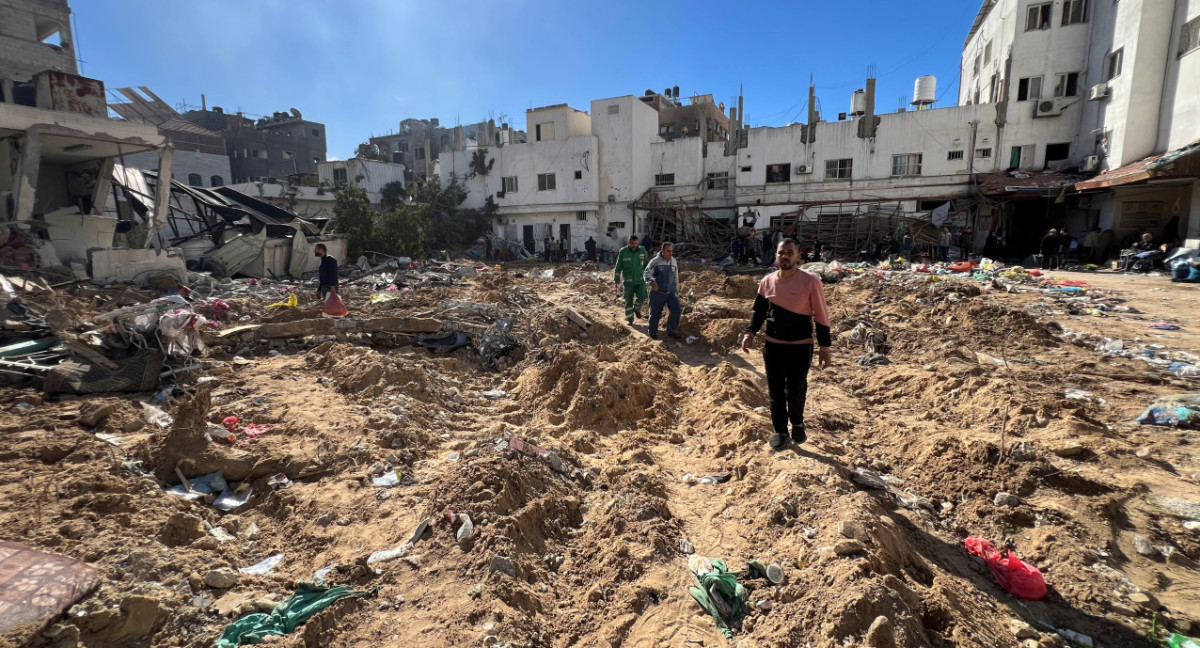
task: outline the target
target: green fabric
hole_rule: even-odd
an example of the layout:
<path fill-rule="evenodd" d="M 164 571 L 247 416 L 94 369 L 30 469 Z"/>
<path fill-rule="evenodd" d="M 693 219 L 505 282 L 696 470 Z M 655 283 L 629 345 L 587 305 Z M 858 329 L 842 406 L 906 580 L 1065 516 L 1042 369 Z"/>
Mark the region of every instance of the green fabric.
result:
<path fill-rule="evenodd" d="M 649 260 L 648 253 L 644 247 L 638 246 L 635 250 L 626 245 L 619 250 L 614 269 L 614 281 L 621 281 L 623 275 L 625 284 L 639 284 L 645 286 L 644 275 L 645 268 Z"/>
<path fill-rule="evenodd" d="M 644 282 L 641 283 L 623 283 L 623 291 L 625 310 L 625 316 L 627 320 L 632 320 L 636 312 L 640 313 L 642 308 L 648 297 L 648 287 Z"/>
<path fill-rule="evenodd" d="M 299 582 L 297 591 L 273 609 L 271 613 L 255 613 L 247 615 L 228 625 L 215 644 L 215 648 L 236 648 L 243 645 L 260 644 L 267 635 L 287 635 L 312 617 L 343 598 L 373 596 L 380 588 L 364 591 L 357 591 L 347 586 L 327 587 L 318 581 Z"/>
<path fill-rule="evenodd" d="M 749 579 L 764 578 L 768 578 L 766 568 L 759 560 L 752 560 L 747 562 L 747 575 Z"/>
<path fill-rule="evenodd" d="M 701 576 L 692 573 L 696 586 L 689 588 L 689 592 L 692 596 L 716 621 L 718 627 L 726 638 L 732 638 L 733 633 L 726 620 L 719 613 L 716 607 L 710 599 L 709 592 L 710 587 L 714 586 L 723 599 L 729 602 L 732 609 L 729 620 L 736 617 L 748 598 L 748 594 L 744 587 L 737 582 L 737 574 L 729 571 L 726 562 L 722 559 L 713 558 L 709 560 L 714 570 Z"/>
<path fill-rule="evenodd" d="M 1200 642 L 1194 639 L 1178 634 L 1172 634 L 1167 640 L 1167 645 L 1171 648 L 1200 648 Z"/>

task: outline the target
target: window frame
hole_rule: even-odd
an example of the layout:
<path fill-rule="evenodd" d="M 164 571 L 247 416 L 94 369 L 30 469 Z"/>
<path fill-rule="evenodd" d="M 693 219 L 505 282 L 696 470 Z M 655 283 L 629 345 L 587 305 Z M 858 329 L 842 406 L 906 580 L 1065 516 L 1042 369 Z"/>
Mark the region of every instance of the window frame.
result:
<path fill-rule="evenodd" d="M 1045 154 L 1044 165 L 1048 165 L 1053 162 L 1060 162 L 1066 160 L 1070 160 L 1070 152 L 1071 142 L 1054 142 L 1045 145 Z M 1055 149 L 1057 146 L 1057 150 L 1065 150 L 1065 153 L 1060 157 L 1051 159 L 1051 151 Z"/>
<path fill-rule="evenodd" d="M 1053 21 L 1053 2 L 1032 3 L 1027 7 L 1025 31 L 1043 31 L 1051 28 Z M 1036 20 L 1036 26 L 1030 27 L 1031 20 Z"/>
<path fill-rule="evenodd" d="M 538 182 L 538 191 L 556 191 L 556 173 L 554 172 L 537 174 Z"/>
<path fill-rule="evenodd" d="M 957 161 L 965 159 L 965 151 L 960 149 L 961 150 L 951 150 L 947 152 L 947 161 Z"/>
<path fill-rule="evenodd" d="M 778 184 L 791 182 L 791 163 L 772 163 L 766 165 L 766 172 L 764 178 L 764 184 Z"/>
<path fill-rule="evenodd" d="M 1189 53 L 1200 49 L 1200 16 L 1196 16 L 1182 25 L 1180 29 L 1180 34 L 1177 58 L 1181 58 Z"/>
<path fill-rule="evenodd" d="M 709 172 L 706 178 L 708 190 L 727 190 L 729 187 L 729 176 L 728 172 Z"/>
<path fill-rule="evenodd" d="M 540 123 L 535 125 L 535 142 L 548 141 L 553 141 L 555 137 L 554 121 Z"/>
<path fill-rule="evenodd" d="M 993 150 L 991 147 L 987 147 L 983 148 L 976 148 L 974 154 L 975 159 L 988 159 L 992 158 Z"/>
<path fill-rule="evenodd" d="M 1055 84 L 1053 90 L 1053 97 L 1058 98 L 1073 97 L 1078 96 L 1080 72 L 1056 73 Z"/>
<path fill-rule="evenodd" d="M 333 181 L 335 185 L 342 184 L 349 184 L 348 168 L 343 167 L 332 169 Z"/>
<path fill-rule="evenodd" d="M 576 210 L 576 222 L 586 222 L 587 218 L 587 214 L 586 210 Z"/>
<path fill-rule="evenodd" d="M 912 177 L 922 175 L 923 157 L 923 153 L 909 153 L 905 154 L 894 154 L 892 157 L 891 177 Z M 902 174 L 897 172 L 898 168 L 897 164 L 900 160 L 904 162 L 903 170 Z M 915 159 L 915 173 L 913 170 L 913 165 Z"/>
<path fill-rule="evenodd" d="M 835 159 L 825 159 L 825 171 L 824 178 L 828 180 L 849 180 L 853 179 L 853 158 L 839 158 Z"/>
<path fill-rule="evenodd" d="M 1061 26 L 1066 26 L 1076 24 L 1086 24 L 1088 20 L 1088 0 L 1064 0 Z M 1079 8 L 1078 13 L 1073 9 L 1077 7 Z"/>
<path fill-rule="evenodd" d="M 196 187 L 204 187 L 204 182 L 203 177 L 200 173 L 188 173 L 188 185 Z"/>
<path fill-rule="evenodd" d="M 502 178 L 502 190 L 505 194 L 512 193 L 517 193 L 519 190 L 519 183 L 518 176 L 506 176 Z M 510 186 L 510 180 L 511 182 L 511 189 Z"/>
<path fill-rule="evenodd" d="M 219 175 L 212 175 L 210 178 L 210 185 L 213 187 L 217 187 L 224 186 L 224 178 Z"/>
<path fill-rule="evenodd" d="M 1041 94 L 1043 83 L 1043 76 L 1021 77 L 1018 82 L 1017 102 L 1032 101 L 1038 101 L 1042 98 Z"/>
<path fill-rule="evenodd" d="M 659 174 L 655 174 L 655 187 L 664 187 L 675 186 L 675 173 L 661 173 Z"/>
<path fill-rule="evenodd" d="M 1123 65 L 1123 46 L 1111 52 L 1105 57 L 1104 66 L 1104 80 L 1106 83 L 1121 76 Z"/>

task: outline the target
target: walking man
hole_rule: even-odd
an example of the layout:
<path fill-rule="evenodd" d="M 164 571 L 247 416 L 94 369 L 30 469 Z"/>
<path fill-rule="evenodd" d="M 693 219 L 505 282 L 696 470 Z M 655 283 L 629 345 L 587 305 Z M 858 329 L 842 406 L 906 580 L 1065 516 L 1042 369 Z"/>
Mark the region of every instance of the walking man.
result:
<path fill-rule="evenodd" d="M 648 257 L 646 250 L 638 244 L 638 235 L 631 235 L 628 240 L 628 245 L 620 249 L 615 263 L 614 274 L 614 282 L 618 285 L 623 285 L 624 289 L 625 317 L 628 324 L 632 324 L 635 318 L 641 318 L 641 308 L 647 298 L 647 287 L 644 277 L 644 272 L 647 265 Z"/>
<path fill-rule="evenodd" d="M 667 324 L 667 335 L 674 338 L 679 338 L 678 327 L 681 314 L 681 307 L 678 295 L 678 269 L 677 262 L 673 257 L 673 243 L 663 242 L 660 253 L 647 264 L 644 273 L 644 279 L 650 286 L 651 292 L 649 293 L 650 311 L 648 326 L 648 334 L 651 339 L 658 339 L 658 326 L 664 305 L 669 309 Z"/>
<path fill-rule="evenodd" d="M 596 261 L 596 253 L 597 243 L 590 235 L 584 245 L 587 256 L 587 260 L 592 262 Z"/>
<path fill-rule="evenodd" d="M 326 245 L 317 243 L 314 250 L 314 255 L 321 259 L 318 274 L 318 293 L 322 300 L 326 300 L 331 292 L 336 294 L 338 283 L 338 265 L 336 259 L 328 255 Z"/>
<path fill-rule="evenodd" d="M 830 320 L 821 282 L 818 276 L 798 268 L 799 249 L 794 240 L 786 239 L 775 250 L 779 269 L 762 280 L 754 303 L 752 319 L 742 337 L 741 349 L 747 353 L 753 345 L 757 332 L 766 323 L 763 355 L 769 393 L 770 409 L 774 433 L 768 442 L 773 449 L 781 449 L 788 439 L 788 422 L 792 423 L 791 438 L 797 445 L 807 440 L 804 413 L 807 390 L 807 376 L 813 357 L 814 336 L 819 349 L 819 368 L 824 369 L 832 364 Z"/>

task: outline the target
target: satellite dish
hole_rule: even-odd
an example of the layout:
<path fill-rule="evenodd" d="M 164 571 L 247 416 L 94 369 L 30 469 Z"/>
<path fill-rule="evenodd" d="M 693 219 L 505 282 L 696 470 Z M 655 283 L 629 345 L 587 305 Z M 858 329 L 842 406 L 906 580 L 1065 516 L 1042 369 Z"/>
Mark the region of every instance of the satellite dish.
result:
<path fill-rule="evenodd" d="M 290 108 L 290 113 L 297 119 L 302 119 L 302 117 L 301 113 L 298 109 L 294 108 Z"/>

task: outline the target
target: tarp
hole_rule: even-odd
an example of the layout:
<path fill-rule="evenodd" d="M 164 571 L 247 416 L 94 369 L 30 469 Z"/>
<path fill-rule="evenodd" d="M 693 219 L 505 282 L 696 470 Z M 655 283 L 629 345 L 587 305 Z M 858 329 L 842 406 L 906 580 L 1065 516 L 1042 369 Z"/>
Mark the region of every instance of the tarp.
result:
<path fill-rule="evenodd" d="M 264 637 L 271 635 L 287 635 L 312 617 L 344 598 L 373 596 L 380 588 L 364 591 L 354 590 L 348 586 L 326 587 L 321 581 L 299 582 L 298 589 L 289 598 L 279 604 L 269 613 L 256 613 L 247 615 L 228 625 L 215 644 L 215 648 L 234 648 L 244 645 L 262 643 Z"/>

